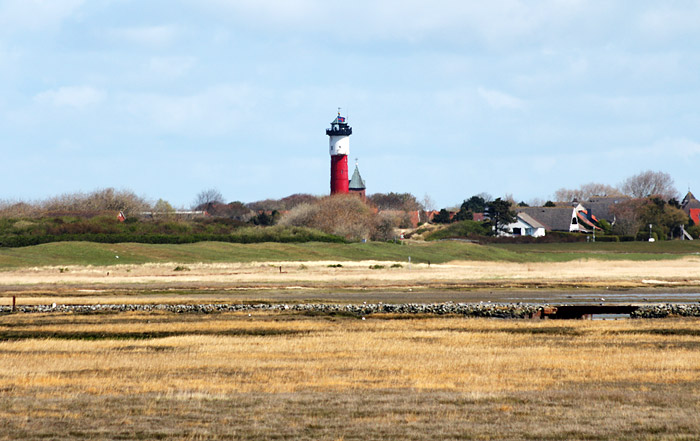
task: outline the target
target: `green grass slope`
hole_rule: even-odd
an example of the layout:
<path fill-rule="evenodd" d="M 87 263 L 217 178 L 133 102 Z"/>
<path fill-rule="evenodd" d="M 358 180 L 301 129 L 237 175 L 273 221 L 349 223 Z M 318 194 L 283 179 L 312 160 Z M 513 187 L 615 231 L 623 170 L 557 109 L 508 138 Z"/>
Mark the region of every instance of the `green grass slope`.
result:
<path fill-rule="evenodd" d="M 147 244 L 131 243 L 109 244 L 85 242 L 59 242 L 19 248 L 0 248 L 0 268 L 6 269 L 33 266 L 89 265 L 101 266 L 121 264 L 138 264 L 150 262 L 175 262 L 184 263 L 207 262 L 296 261 L 315 261 L 319 260 L 342 261 L 373 260 L 408 262 L 409 255 L 414 263 L 442 263 L 455 260 L 501 261 L 516 262 L 543 262 L 568 261 L 589 258 L 605 260 L 646 260 L 669 259 L 700 254 L 700 242 L 662 242 L 653 244 L 636 242 L 632 243 L 588 243 L 483 245 L 455 241 L 441 241 L 426 243 L 397 244 L 376 242 L 347 244 L 311 242 L 305 243 L 268 243 L 242 244 L 214 242 L 175 245 L 171 244 Z"/>

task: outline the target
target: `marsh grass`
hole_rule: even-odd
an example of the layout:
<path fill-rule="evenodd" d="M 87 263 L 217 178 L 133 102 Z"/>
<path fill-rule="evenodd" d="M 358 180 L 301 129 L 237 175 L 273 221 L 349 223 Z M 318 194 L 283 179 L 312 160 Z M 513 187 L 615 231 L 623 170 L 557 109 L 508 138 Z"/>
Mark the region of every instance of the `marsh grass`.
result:
<path fill-rule="evenodd" d="M 593 322 L 587 321 L 537 322 L 424 317 L 420 320 L 392 320 L 272 314 L 179 315 L 166 313 L 126 313 L 97 316 L 20 314 L 0 317 L 0 332 L 23 336 L 0 342 L 0 423 L 10 438 L 137 439 L 445 439 L 691 439 L 700 429 L 700 335 L 693 333 L 699 322 L 690 320 Z M 97 339 L 53 337 L 94 335 L 104 336 Z"/>

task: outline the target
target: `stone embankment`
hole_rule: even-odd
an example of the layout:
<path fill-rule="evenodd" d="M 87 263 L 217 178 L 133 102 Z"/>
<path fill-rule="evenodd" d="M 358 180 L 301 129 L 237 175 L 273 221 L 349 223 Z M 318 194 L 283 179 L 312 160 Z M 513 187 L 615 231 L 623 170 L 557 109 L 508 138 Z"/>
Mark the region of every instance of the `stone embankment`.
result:
<path fill-rule="evenodd" d="M 640 306 L 638 310 L 629 315 L 633 318 L 663 318 L 671 316 L 690 317 L 700 317 L 700 303 L 690 304 L 660 304 L 644 305 Z"/>
<path fill-rule="evenodd" d="M 556 305 L 518 303 L 514 304 L 480 303 L 447 303 L 422 304 L 418 303 L 390 304 L 381 303 L 371 304 L 326 304 L 322 303 L 302 304 L 157 304 L 153 305 L 145 304 L 63 305 L 18 305 L 15 311 L 23 313 L 72 313 L 81 314 L 137 311 L 141 312 L 162 311 L 181 313 L 258 312 L 292 312 L 337 315 L 368 316 L 372 314 L 417 314 L 440 315 L 461 315 L 467 317 L 506 318 L 531 318 L 544 308 Z M 640 305 L 638 309 L 631 314 L 631 318 L 662 318 L 671 316 L 700 317 L 700 304 L 677 304 L 652 304 Z M 12 313 L 12 306 L 0 306 L 0 313 Z"/>

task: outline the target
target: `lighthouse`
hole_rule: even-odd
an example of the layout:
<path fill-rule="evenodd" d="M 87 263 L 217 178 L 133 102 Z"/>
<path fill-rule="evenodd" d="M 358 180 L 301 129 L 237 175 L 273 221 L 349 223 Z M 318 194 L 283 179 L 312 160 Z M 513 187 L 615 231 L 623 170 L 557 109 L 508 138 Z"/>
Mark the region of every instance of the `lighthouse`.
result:
<path fill-rule="evenodd" d="M 338 115 L 331 123 L 331 127 L 326 129 L 326 133 L 329 137 L 329 152 L 331 156 L 331 180 L 330 184 L 331 190 L 331 195 L 336 194 L 345 194 L 349 193 L 348 157 L 349 151 L 349 137 L 352 133 L 352 129 L 348 124 L 346 118 L 341 116 L 338 110 Z"/>

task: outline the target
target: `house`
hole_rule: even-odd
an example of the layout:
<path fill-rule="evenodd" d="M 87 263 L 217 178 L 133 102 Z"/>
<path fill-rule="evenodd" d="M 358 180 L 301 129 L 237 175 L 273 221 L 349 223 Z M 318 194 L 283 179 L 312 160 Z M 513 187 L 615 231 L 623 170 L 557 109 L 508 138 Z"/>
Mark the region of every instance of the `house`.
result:
<path fill-rule="evenodd" d="M 582 205 L 575 202 L 575 206 L 537 207 L 524 207 L 519 209 L 519 213 L 523 213 L 529 216 L 533 220 L 540 224 L 548 231 L 584 232 L 585 233 L 591 232 L 596 227 L 585 217 L 585 209 Z"/>
<path fill-rule="evenodd" d="M 700 200 L 699 202 L 689 190 L 688 192 L 681 202 L 681 208 L 692 220 L 695 225 L 700 225 Z"/>
<path fill-rule="evenodd" d="M 545 227 L 526 213 L 522 212 L 518 212 L 516 215 L 516 222 L 507 225 L 507 231 L 500 234 L 500 235 L 513 237 L 524 236 L 540 237 L 545 236 Z"/>
<path fill-rule="evenodd" d="M 611 225 L 615 225 L 616 219 L 614 207 L 618 204 L 630 200 L 629 196 L 606 196 L 605 197 L 593 196 L 587 201 L 583 203 L 585 209 L 587 220 L 596 223 L 603 219 Z"/>

